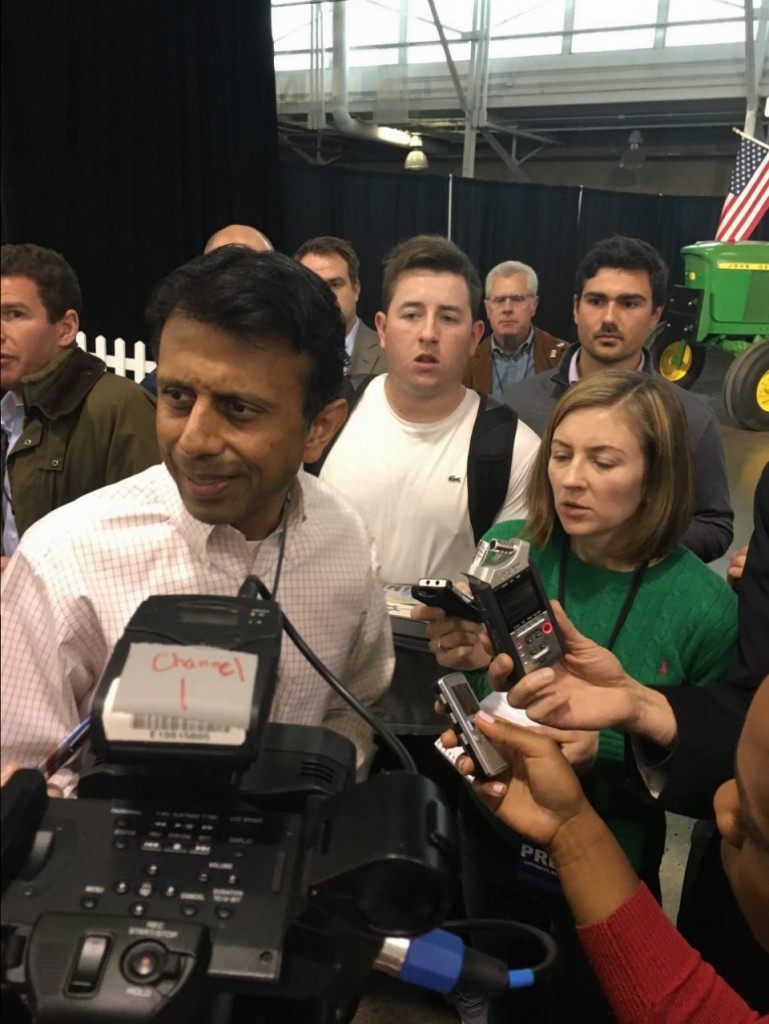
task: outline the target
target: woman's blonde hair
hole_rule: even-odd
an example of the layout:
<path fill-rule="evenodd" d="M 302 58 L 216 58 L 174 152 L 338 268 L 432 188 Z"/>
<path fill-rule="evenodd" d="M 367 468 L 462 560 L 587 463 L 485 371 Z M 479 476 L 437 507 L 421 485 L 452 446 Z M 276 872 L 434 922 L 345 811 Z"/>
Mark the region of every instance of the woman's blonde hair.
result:
<path fill-rule="evenodd" d="M 684 409 L 674 386 L 663 379 L 639 372 L 614 369 L 596 373 L 570 387 L 554 407 L 544 433 L 527 489 L 528 517 L 525 535 L 534 543 L 542 547 L 554 536 L 564 532 L 557 514 L 548 469 L 554 432 L 563 419 L 575 410 L 593 408 L 616 408 L 622 412 L 639 441 L 645 464 L 641 503 L 611 551 L 613 559 L 634 565 L 661 559 L 676 545 L 692 519 L 692 474 L 688 425 Z"/>

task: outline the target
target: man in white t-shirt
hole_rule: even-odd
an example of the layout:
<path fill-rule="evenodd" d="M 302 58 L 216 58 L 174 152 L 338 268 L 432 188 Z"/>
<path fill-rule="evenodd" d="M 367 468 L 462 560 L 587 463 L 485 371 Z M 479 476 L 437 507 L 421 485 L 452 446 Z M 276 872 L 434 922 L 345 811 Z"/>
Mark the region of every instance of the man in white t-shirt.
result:
<path fill-rule="evenodd" d="M 483 322 L 474 316 L 480 305 L 481 283 L 469 257 L 443 236 L 414 236 L 394 249 L 384 264 L 383 311 L 376 313 L 375 324 L 388 361 L 388 373 L 369 381 L 322 467 L 321 479 L 350 498 L 372 531 L 381 560 L 383 581 L 390 584 L 408 584 L 428 575 L 458 579 L 470 564 L 476 546 L 468 504 L 468 453 L 481 398 L 461 384 L 465 367 L 483 335 Z M 492 521 L 525 518 L 525 485 L 540 441 L 530 428 L 512 418 L 508 429 L 515 432 L 505 497 Z"/>

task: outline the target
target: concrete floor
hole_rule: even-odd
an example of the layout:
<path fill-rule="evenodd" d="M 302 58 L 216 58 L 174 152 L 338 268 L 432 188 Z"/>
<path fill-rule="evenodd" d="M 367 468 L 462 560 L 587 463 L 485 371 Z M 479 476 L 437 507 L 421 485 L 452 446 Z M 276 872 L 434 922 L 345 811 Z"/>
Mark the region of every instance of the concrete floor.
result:
<path fill-rule="evenodd" d="M 759 476 L 769 457 L 769 434 L 739 430 L 732 425 L 726 414 L 721 395 L 722 383 L 731 358 L 721 352 L 709 350 L 702 376 L 693 389 L 705 397 L 716 413 L 721 426 L 729 476 L 732 502 L 735 515 L 733 546 L 727 554 L 712 564 L 714 571 L 724 575 L 732 551 L 748 542 L 752 528 L 753 494 Z M 453 1011 L 439 998 L 379 975 L 373 975 L 367 992 L 354 1019 L 354 1024 L 452 1024 L 458 1019 Z M 671 919 L 675 922 L 680 896 L 681 884 L 688 854 L 692 820 L 676 815 L 668 815 L 668 829 L 666 851 L 661 870 L 664 909 Z"/>

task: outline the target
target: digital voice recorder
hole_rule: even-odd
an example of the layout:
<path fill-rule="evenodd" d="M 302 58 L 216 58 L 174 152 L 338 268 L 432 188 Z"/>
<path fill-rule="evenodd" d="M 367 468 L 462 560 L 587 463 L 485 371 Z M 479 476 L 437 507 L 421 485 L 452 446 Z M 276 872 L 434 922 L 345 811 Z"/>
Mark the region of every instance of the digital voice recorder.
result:
<path fill-rule="evenodd" d="M 564 644 L 549 602 L 535 569 L 529 560 L 529 544 L 520 538 L 507 541 L 495 540 L 480 542 L 467 576 L 476 604 L 480 611 L 495 652 L 508 654 L 514 662 L 512 677 L 515 681 L 535 669 L 553 664 L 564 656 Z"/>
<path fill-rule="evenodd" d="M 435 684 L 435 691 L 440 702 L 446 710 L 456 730 L 460 744 L 468 756 L 473 759 L 477 776 L 492 777 L 498 775 L 508 767 L 507 762 L 487 737 L 476 728 L 473 717 L 481 707 L 464 674 L 456 672 L 440 678 Z"/>

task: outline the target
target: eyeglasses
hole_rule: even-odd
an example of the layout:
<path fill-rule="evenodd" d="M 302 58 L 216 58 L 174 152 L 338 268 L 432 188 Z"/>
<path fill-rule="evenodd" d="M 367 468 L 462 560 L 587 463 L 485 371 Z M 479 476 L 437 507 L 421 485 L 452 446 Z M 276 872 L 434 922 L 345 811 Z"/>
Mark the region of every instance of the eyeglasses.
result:
<path fill-rule="evenodd" d="M 518 294 L 495 296 L 490 296 L 488 300 L 494 307 L 501 307 L 508 301 L 515 306 L 521 305 L 530 299 L 536 297 L 529 293 L 530 294 Z"/>

